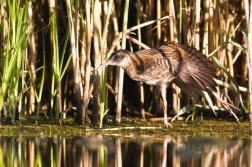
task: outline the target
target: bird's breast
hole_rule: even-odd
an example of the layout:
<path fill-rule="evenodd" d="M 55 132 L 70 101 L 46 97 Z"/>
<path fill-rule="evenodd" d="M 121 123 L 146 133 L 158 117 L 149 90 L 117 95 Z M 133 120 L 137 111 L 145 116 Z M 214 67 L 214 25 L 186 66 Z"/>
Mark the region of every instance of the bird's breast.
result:
<path fill-rule="evenodd" d="M 137 70 L 137 69 L 134 65 L 134 68 L 130 68 L 124 69 L 127 74 L 134 80 L 138 81 L 143 82 L 149 85 L 157 85 L 160 83 L 166 83 L 167 85 L 174 79 L 175 75 L 175 73 L 169 68 L 164 68 L 164 66 L 160 67 L 160 66 L 151 65 L 153 66 L 145 66 L 145 68 L 144 69 L 140 68 L 137 68 L 142 70 Z"/>
<path fill-rule="evenodd" d="M 170 61 L 171 61 L 168 57 L 160 52 L 161 51 L 155 50 L 143 50 L 138 52 L 136 52 L 133 56 L 132 54 L 131 60 L 127 65 L 123 67 L 127 74 L 134 80 L 143 82 L 150 85 L 157 85 L 160 83 L 167 83 L 167 84 L 172 81 L 175 75 L 175 71 L 173 69 Z"/>

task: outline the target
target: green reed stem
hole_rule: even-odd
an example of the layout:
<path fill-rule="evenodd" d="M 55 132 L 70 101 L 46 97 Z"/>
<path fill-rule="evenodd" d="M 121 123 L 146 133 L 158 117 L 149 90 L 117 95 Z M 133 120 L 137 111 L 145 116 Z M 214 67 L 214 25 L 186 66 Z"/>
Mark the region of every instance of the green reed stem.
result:
<path fill-rule="evenodd" d="M 119 77 L 118 75 L 119 79 L 118 94 L 118 99 L 116 108 L 117 118 L 116 118 L 118 122 L 121 122 L 121 113 L 122 101 L 123 85 L 124 77 L 124 73 L 123 69 L 120 68 L 119 73 Z M 124 11 L 123 21 L 122 30 L 122 42 L 121 47 L 122 49 L 126 49 L 126 36 L 128 20 L 129 1 L 130 0 L 125 0 Z"/>
<path fill-rule="evenodd" d="M 53 81 L 52 85 L 51 94 L 51 101 L 53 101 L 55 97 L 55 113 L 56 113 L 55 117 L 56 123 L 59 119 L 59 113 L 62 112 L 62 108 L 61 101 L 62 101 L 61 97 L 61 81 L 66 70 L 70 62 L 71 58 L 71 56 L 68 56 L 66 65 L 62 63 L 65 57 L 67 44 L 68 43 L 69 35 L 69 28 L 67 31 L 62 50 L 61 56 L 60 57 L 59 51 L 58 34 L 58 30 L 56 18 L 57 18 L 55 9 L 52 9 L 51 13 L 52 13 L 50 21 L 51 21 L 52 29 L 53 52 L 54 56 L 52 57 L 54 58 L 53 71 L 52 81 Z M 63 64 L 64 65 L 64 69 L 63 66 Z"/>
<path fill-rule="evenodd" d="M 11 120 L 14 124 L 16 110 L 18 99 L 23 92 L 19 87 L 20 74 L 22 74 L 21 69 L 22 60 L 25 53 L 25 49 L 28 39 L 30 35 L 30 32 L 27 32 L 28 25 L 27 21 L 28 5 L 24 4 L 21 8 L 20 4 L 20 0 L 16 1 L 8 0 L 6 7 L 9 9 L 3 10 L 6 8 L 1 8 L 3 13 L 8 17 L 4 18 L 7 24 L 2 30 L 1 34 L 7 34 L 6 38 L 1 39 L 4 46 L 5 50 L 1 50 L 0 58 L 2 59 L 4 64 L 3 69 L 3 73 L 1 77 L 0 98 L 0 109 L 2 109 L 3 104 L 8 94 L 7 100 L 8 104 L 8 111 L 12 118 Z"/>

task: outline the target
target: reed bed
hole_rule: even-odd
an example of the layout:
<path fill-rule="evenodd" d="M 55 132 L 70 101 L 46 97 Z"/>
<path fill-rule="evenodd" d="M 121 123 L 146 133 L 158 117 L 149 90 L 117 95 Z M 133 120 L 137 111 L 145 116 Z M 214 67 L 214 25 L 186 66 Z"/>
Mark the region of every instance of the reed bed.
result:
<path fill-rule="evenodd" d="M 139 109 L 142 118 L 146 118 L 146 113 L 152 113 L 160 110 L 159 100 L 155 93 L 155 88 L 141 83 L 134 82 L 125 76 L 122 69 L 109 67 L 98 73 L 94 70 L 115 50 L 121 48 L 130 50 L 134 52 L 140 49 L 157 47 L 165 41 L 170 40 L 193 46 L 199 50 L 212 60 L 217 70 L 218 93 L 226 101 L 240 108 L 237 114 L 245 119 L 251 108 L 252 100 L 250 91 L 251 87 L 251 44 L 250 20 L 251 4 L 246 0 L 240 2 L 234 1 L 210 0 L 200 1 L 183 0 L 177 1 L 169 0 L 153 2 L 149 0 L 124 1 L 118 0 L 114 1 L 110 0 L 104 1 L 95 0 L 91 1 L 81 1 L 75 0 L 39 2 L 24 0 L 1 0 L 0 28 L 2 45 L 0 49 L 0 106 L 3 110 L 3 115 L 13 123 L 17 122 L 21 123 L 19 118 L 23 115 L 36 114 L 38 120 L 43 109 L 46 108 L 46 115 L 54 118 L 57 123 L 69 111 L 75 110 L 75 122 L 84 125 L 87 121 L 87 112 L 91 110 L 91 121 L 102 126 L 103 121 L 107 114 L 115 115 L 115 121 L 120 122 L 123 109 L 133 106 Z M 170 104 L 169 113 L 174 115 L 187 113 L 195 107 L 202 109 L 209 105 L 212 108 L 221 108 L 220 104 L 209 97 L 201 100 L 203 105 L 194 105 L 191 99 L 182 92 L 173 84 L 168 98 Z"/>

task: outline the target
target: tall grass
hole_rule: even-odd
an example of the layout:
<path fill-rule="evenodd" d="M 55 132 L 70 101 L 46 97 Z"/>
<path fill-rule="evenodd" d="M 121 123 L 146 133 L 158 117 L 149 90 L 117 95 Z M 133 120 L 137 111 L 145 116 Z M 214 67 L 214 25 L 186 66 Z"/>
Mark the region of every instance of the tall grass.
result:
<path fill-rule="evenodd" d="M 248 46 L 247 54 L 248 68 L 248 89 L 249 97 L 248 106 L 250 122 L 250 130 L 252 133 L 252 97 L 251 93 L 252 87 L 251 88 L 252 82 L 252 47 L 251 49 L 252 41 L 252 9 L 252 5 L 251 1 L 249 2 L 248 0 L 244 0 L 244 4 L 246 17 L 247 27 L 248 28 L 247 35 L 247 40 Z"/>
<path fill-rule="evenodd" d="M 59 115 L 62 111 L 62 98 L 61 81 L 71 60 L 71 55 L 66 55 L 66 49 L 69 37 L 69 30 L 66 32 L 62 48 L 61 49 L 61 55 L 59 52 L 60 48 L 59 47 L 57 22 L 57 14 L 55 9 L 51 9 L 51 21 L 50 21 L 52 29 L 53 52 L 54 56 L 53 57 L 53 72 L 52 79 L 51 98 L 51 107 L 55 107 L 55 117 L 56 123 L 59 119 Z M 65 64 L 64 63 L 65 56 L 67 60 Z M 54 99 L 55 101 L 55 105 L 53 105 Z"/>
<path fill-rule="evenodd" d="M 24 58 L 26 45 L 30 35 L 30 31 L 27 31 L 28 25 L 27 15 L 28 11 L 28 3 L 22 4 L 21 5 L 21 1 L 17 0 L 18 1 L 12 0 L 8 0 L 4 3 L 2 5 L 6 6 L 1 8 L 2 16 L 2 27 L 1 26 L 2 34 L 1 39 L 3 43 L 3 48 L 0 54 L 3 67 L 1 75 L 0 98 L 0 109 L 2 108 L 7 96 L 7 105 L 8 115 L 11 116 L 11 122 L 14 123 L 15 119 L 15 115 L 17 108 L 17 104 L 23 99 L 21 99 L 23 92 L 24 88 L 24 84 L 20 84 L 20 77 L 23 78 L 25 73 L 23 60 Z"/>
<path fill-rule="evenodd" d="M 40 83 L 40 87 L 37 91 L 36 86 L 36 81 L 33 80 L 33 72 L 31 67 L 29 66 L 28 65 L 29 69 L 28 70 L 31 82 L 31 85 L 33 88 L 36 99 L 37 104 L 36 111 L 36 122 L 38 125 L 39 113 L 40 115 L 41 102 L 43 90 L 44 83 L 45 81 L 45 53 L 43 53 L 43 63 L 44 67 L 43 65 L 42 67 L 37 69 L 38 70 L 34 72 L 36 72 L 42 69 L 42 73 Z M 44 46 L 45 48 L 44 43 L 44 39 L 43 42 L 43 50 L 45 49 Z"/>
<path fill-rule="evenodd" d="M 79 5 L 78 1 L 73 4 L 70 3 L 70 0 L 67 0 L 66 3 L 67 9 L 68 23 L 70 34 L 70 40 L 72 56 L 73 71 L 74 87 L 74 91 L 76 95 L 76 96 L 77 116 L 75 121 L 79 123 L 83 123 L 84 121 L 85 114 L 85 110 L 82 109 L 81 100 L 83 94 L 82 89 L 83 91 L 83 86 L 81 83 L 80 71 L 79 64 L 79 52 L 78 50 L 79 46 L 78 39 L 78 33 L 77 28 L 79 25 L 78 14 L 79 14 L 77 9 L 73 16 L 72 11 L 73 13 L 73 8 L 74 8 L 78 9 Z M 89 3 L 88 1 L 85 3 Z"/>
<path fill-rule="evenodd" d="M 158 47 L 165 40 L 171 40 L 194 46 L 211 59 L 217 69 L 218 83 L 222 83 L 219 93 L 225 100 L 238 106 L 246 108 L 251 105 L 245 99 L 250 96 L 246 93 L 238 91 L 244 87 L 248 87 L 247 80 L 247 70 L 242 71 L 236 66 L 247 65 L 244 59 L 246 46 L 244 45 L 246 33 L 243 19 L 241 3 L 234 1 L 195 1 L 159 1 L 155 6 L 151 0 L 138 0 L 131 6 L 129 1 L 110 1 L 87 1 L 83 2 L 66 0 L 66 4 L 62 2 L 50 1 L 49 4 L 27 1 L 2 0 L 1 13 L 0 35 L 3 47 L 0 48 L 0 78 L 1 82 L 0 89 L 0 109 L 4 106 L 12 117 L 12 123 L 15 119 L 14 112 L 19 103 L 19 111 L 22 103 L 27 98 L 33 105 L 37 104 L 37 118 L 39 113 L 39 108 L 43 100 L 48 101 L 46 89 L 43 89 L 45 80 L 49 78 L 51 89 L 49 102 L 56 112 L 56 121 L 58 119 L 62 104 L 61 94 L 62 82 L 65 72 L 73 67 L 68 83 L 74 83 L 74 88 L 68 87 L 67 92 L 75 92 L 74 100 L 67 97 L 68 109 L 74 104 L 77 108 L 76 122 L 85 123 L 85 116 L 91 97 L 96 103 L 96 108 L 100 108 L 100 128 L 108 106 L 107 102 L 112 100 L 116 102 L 116 118 L 120 123 L 123 91 L 122 87 L 130 86 L 124 83 L 123 70 L 112 71 L 105 69 L 99 77 L 94 76 L 94 68 L 98 67 L 115 49 L 119 49 L 119 43 L 122 38 L 121 48 L 126 49 L 126 39 L 138 45 L 138 49 Z M 34 26 L 39 30 L 44 29 L 47 23 L 52 27 L 44 32 L 45 39 L 43 53 L 34 52 L 34 60 L 27 59 L 27 54 L 32 50 L 27 48 L 27 42 Z M 172 108 L 176 112 L 183 106 L 189 105 L 188 97 L 180 96 L 180 91 L 175 91 L 172 96 L 173 100 Z M 44 13 L 33 12 L 33 17 L 37 16 L 29 29 L 28 6 L 29 2 L 33 6 L 30 10 L 42 11 L 49 8 L 48 15 Z M 32 83 L 30 88 L 35 90 L 36 102 L 23 93 L 29 88 L 28 83 Z M 107 80 L 115 93 L 113 98 L 107 98 Z M 35 49 L 39 50 L 38 41 L 44 40 L 38 35 L 31 40 Z M 159 19 L 169 14 L 171 20 L 164 21 Z M 228 90 L 227 84 L 234 84 L 235 90 Z M 67 23 L 64 31 L 62 24 L 67 16 Z M 220 107 L 217 101 L 213 101 L 214 108 Z M 137 39 L 130 32 L 138 31 Z M 30 78 L 25 78 L 25 71 L 29 71 Z M 126 27 L 134 21 L 135 26 L 131 28 Z M 63 42 L 59 41 L 59 31 L 63 37 Z M 119 33 L 118 23 L 122 25 L 122 32 Z M 41 66 L 37 66 L 36 62 L 43 62 Z M 151 102 L 147 108 L 154 108 Z M 52 72 L 46 70 L 53 66 Z M 51 34 L 50 38 L 46 37 L 47 33 Z M 127 20 L 128 16 L 135 19 Z M 143 103 L 143 94 L 140 99 Z M 64 16 L 58 15 L 65 12 Z M 246 10 L 252 4 L 248 4 Z M 139 90 L 143 93 L 143 87 Z M 150 88 L 150 92 L 156 89 Z M 115 71 L 116 77 L 112 75 Z M 42 69 L 42 73 L 37 72 Z M 245 35 L 240 32 L 244 31 Z"/>
<path fill-rule="evenodd" d="M 121 114 L 123 91 L 124 72 L 123 69 L 120 68 L 119 73 L 118 80 L 119 78 L 118 87 L 118 96 L 116 108 L 116 116 L 117 122 L 121 122 Z M 122 34 L 122 38 L 121 49 L 126 49 L 126 38 L 127 30 L 128 20 L 129 4 L 129 0 L 125 0 L 124 9 L 123 17 Z"/>

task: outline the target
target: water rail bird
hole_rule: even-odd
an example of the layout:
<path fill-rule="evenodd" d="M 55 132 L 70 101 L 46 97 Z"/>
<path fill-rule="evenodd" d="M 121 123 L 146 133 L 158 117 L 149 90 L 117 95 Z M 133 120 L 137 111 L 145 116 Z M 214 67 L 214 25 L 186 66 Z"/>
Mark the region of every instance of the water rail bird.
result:
<path fill-rule="evenodd" d="M 214 79 L 216 77 L 215 70 L 211 61 L 207 59 L 207 57 L 193 47 L 180 44 L 170 41 L 166 41 L 158 48 L 141 50 L 134 53 L 126 50 L 118 50 L 111 54 L 108 60 L 98 67 L 96 70 L 98 70 L 108 65 L 118 66 L 122 67 L 127 74 L 134 80 L 143 82 L 150 85 L 155 85 L 160 92 L 163 100 L 164 128 L 172 125 L 167 122 L 167 110 L 166 89 L 172 82 L 176 84 L 179 88 L 190 96 L 195 97 L 198 95 L 204 96 L 203 91 L 211 92 L 235 117 L 238 121 L 238 119 L 232 111 L 230 107 L 235 107 L 230 104 L 224 101 L 217 95 L 216 90 L 217 85 Z"/>

